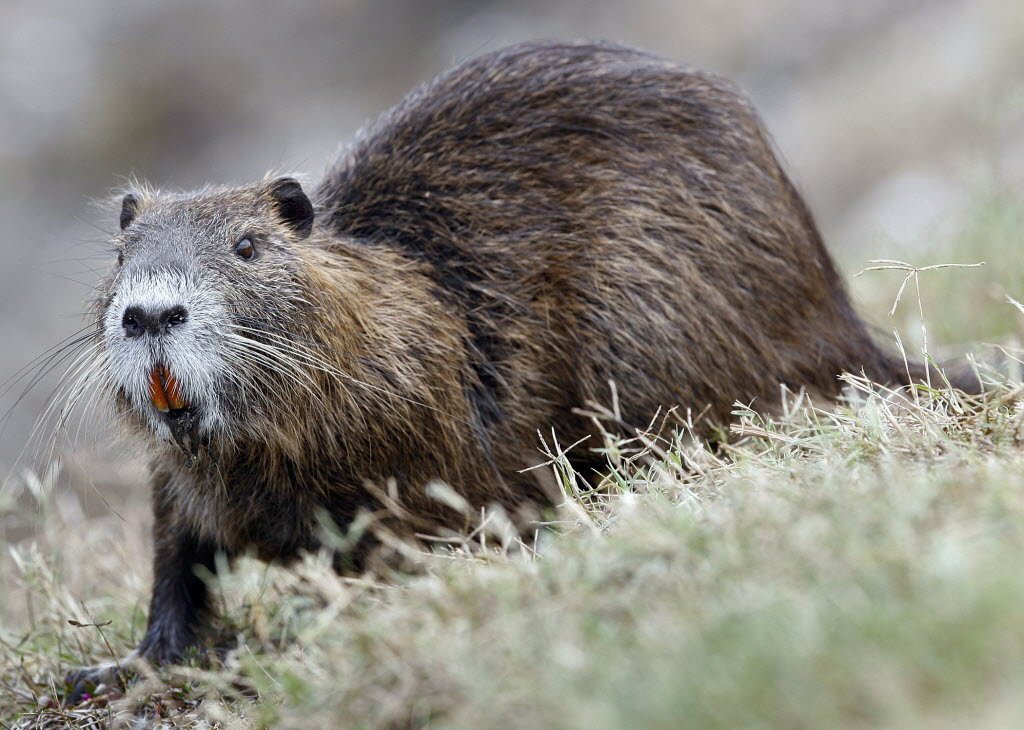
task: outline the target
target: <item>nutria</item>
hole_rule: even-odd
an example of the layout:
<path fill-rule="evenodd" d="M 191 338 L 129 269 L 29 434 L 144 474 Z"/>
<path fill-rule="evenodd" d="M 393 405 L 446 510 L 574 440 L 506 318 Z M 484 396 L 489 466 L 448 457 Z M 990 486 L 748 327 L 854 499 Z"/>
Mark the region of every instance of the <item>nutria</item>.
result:
<path fill-rule="evenodd" d="M 413 522 L 459 528 L 461 516 L 425 489 L 434 479 L 447 483 L 475 508 L 497 503 L 514 515 L 553 498 L 525 468 L 539 462 L 538 430 L 571 444 L 594 430 L 578 409 L 589 401 L 609 402 L 609 381 L 616 383 L 622 425 L 645 426 L 658 410 L 681 405 L 710 425 L 726 423 L 736 400 L 770 409 L 783 385 L 827 395 L 840 392 L 839 373 L 856 372 L 885 383 L 906 381 L 904 362 L 878 347 L 856 313 L 804 201 L 782 168 L 758 116 L 745 96 L 721 78 L 643 52 L 609 44 L 528 43 L 471 59 L 414 92 L 366 131 L 308 194 L 288 176 L 240 187 L 211 187 L 183 194 L 136 189 L 123 196 L 117 265 L 97 297 L 101 366 L 121 420 L 151 445 L 155 531 L 154 581 L 148 628 L 136 652 L 152 663 L 176 661 L 195 640 L 207 595 L 196 566 L 215 570 L 214 556 L 252 550 L 262 559 L 284 561 L 317 546 L 321 514 L 345 529 L 361 510 L 383 515 L 387 492 Z M 359 565 L 373 543 L 363 539 L 347 558 Z M 586 444 L 577 449 L 580 468 L 594 465 Z"/>

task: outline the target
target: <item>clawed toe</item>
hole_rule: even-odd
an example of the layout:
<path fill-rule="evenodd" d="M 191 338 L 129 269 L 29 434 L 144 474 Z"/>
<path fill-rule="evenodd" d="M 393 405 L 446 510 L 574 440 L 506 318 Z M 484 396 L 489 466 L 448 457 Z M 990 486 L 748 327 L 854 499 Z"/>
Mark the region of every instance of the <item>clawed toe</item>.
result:
<path fill-rule="evenodd" d="M 72 707 L 108 693 L 115 688 L 123 688 L 126 678 L 126 668 L 122 663 L 110 662 L 104 664 L 80 669 L 70 672 L 65 678 L 65 693 L 63 702 L 65 707 Z"/>

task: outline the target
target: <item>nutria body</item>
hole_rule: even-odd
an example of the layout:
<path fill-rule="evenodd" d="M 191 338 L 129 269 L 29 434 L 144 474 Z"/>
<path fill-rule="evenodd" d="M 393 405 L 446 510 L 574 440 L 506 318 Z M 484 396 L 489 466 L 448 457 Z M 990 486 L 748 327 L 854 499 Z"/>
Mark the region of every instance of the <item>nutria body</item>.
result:
<path fill-rule="evenodd" d="M 308 195 L 290 178 L 182 194 L 135 191 L 124 201 L 119 265 L 105 284 L 98 304 L 105 367 L 123 420 L 158 451 L 154 464 L 155 578 L 148 631 L 137 652 L 154 662 L 176 660 L 192 641 L 207 598 L 195 565 L 214 569 L 213 555 L 254 549 L 264 559 L 286 560 L 317 544 L 319 514 L 346 528 L 361 509 L 381 515 L 388 480 L 401 508 L 415 524 L 459 528 L 461 518 L 425 493 L 430 480 L 444 480 L 476 507 L 499 503 L 515 514 L 550 498 L 523 469 L 540 461 L 536 432 L 554 429 L 563 444 L 585 437 L 593 426 L 573 411 L 589 401 L 608 402 L 614 380 L 625 425 L 645 426 L 657 411 L 677 405 L 705 415 L 704 424 L 725 423 L 736 400 L 770 409 L 778 400 L 781 385 L 835 395 L 840 372 L 862 372 L 879 381 L 900 380 L 902 368 L 876 346 L 854 310 L 808 210 L 781 167 L 758 117 L 745 98 L 723 80 L 638 51 L 610 45 L 528 43 L 471 60 L 415 92 L 364 134 Z"/>

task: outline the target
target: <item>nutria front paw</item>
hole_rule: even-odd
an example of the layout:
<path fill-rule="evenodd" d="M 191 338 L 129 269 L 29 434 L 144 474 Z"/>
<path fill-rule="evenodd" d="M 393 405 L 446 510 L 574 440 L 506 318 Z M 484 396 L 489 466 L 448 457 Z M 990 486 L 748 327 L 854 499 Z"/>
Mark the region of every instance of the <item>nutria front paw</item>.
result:
<path fill-rule="evenodd" d="M 110 691 L 124 689 L 128 681 L 137 675 L 140 669 L 140 664 L 153 667 L 180 662 L 192 645 L 192 641 L 173 632 L 150 631 L 135 650 L 122 659 L 72 671 L 65 678 L 65 706 L 73 706 Z"/>
<path fill-rule="evenodd" d="M 121 661 L 113 661 L 90 667 L 81 668 L 68 673 L 64 680 L 65 689 L 64 706 L 69 707 L 76 706 L 97 696 L 104 695 L 115 689 L 123 689 L 131 671 L 134 656 L 130 655 Z"/>

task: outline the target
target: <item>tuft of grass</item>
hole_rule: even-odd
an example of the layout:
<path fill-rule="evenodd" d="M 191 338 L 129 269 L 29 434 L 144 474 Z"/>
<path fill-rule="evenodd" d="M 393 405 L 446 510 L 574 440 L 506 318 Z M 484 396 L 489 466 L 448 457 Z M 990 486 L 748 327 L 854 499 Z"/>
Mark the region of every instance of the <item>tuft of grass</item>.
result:
<path fill-rule="evenodd" d="M 1011 190 L 997 189 L 976 196 L 950 232 L 938 232 L 922 241 L 876 241 L 868 247 L 878 254 L 869 258 L 900 258 L 921 266 L 950 263 L 971 264 L 985 262 L 984 266 L 971 271 L 948 267 L 929 271 L 917 281 L 923 304 L 923 313 L 914 301 L 906 302 L 891 316 L 889 311 L 893 304 L 893 292 L 905 275 L 901 273 L 854 277 L 851 282 L 853 292 L 862 310 L 889 333 L 895 328 L 904 333 L 914 346 L 921 346 L 922 318 L 927 320 L 929 331 L 936 343 L 960 352 L 979 343 L 1003 343 L 1019 340 L 1022 333 L 1021 320 L 1004 306 L 1007 296 L 1024 302 L 1024 257 L 1020 256 L 1021 233 L 1024 229 L 1024 196 Z M 864 268 L 857 262 L 855 271 Z"/>

